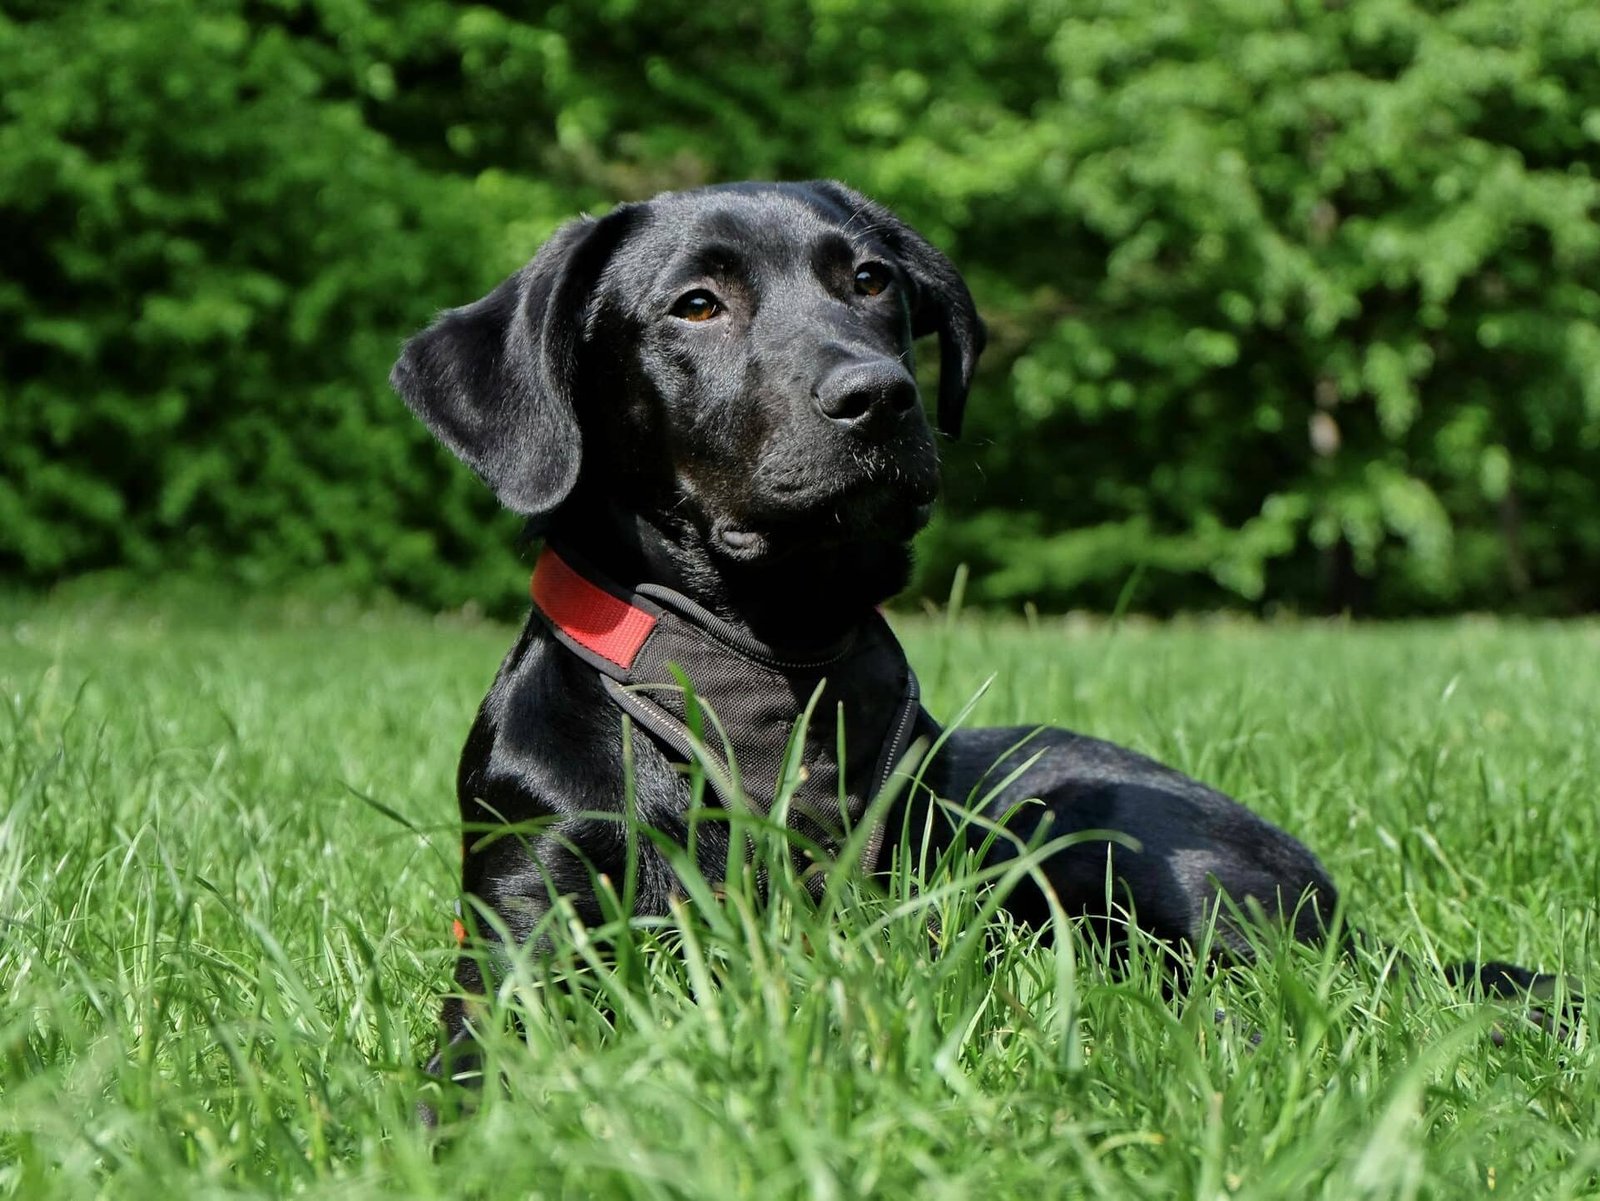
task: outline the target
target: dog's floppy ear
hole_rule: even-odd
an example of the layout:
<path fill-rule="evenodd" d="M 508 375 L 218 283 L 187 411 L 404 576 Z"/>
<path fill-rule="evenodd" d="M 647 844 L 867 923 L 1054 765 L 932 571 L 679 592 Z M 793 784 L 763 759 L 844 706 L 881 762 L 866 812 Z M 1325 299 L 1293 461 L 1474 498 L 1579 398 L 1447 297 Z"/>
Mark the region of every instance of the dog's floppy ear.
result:
<path fill-rule="evenodd" d="M 937 414 L 939 428 L 949 437 L 959 437 L 966 401 L 976 365 L 986 343 L 987 333 L 962 276 L 944 254 L 883 206 L 834 181 L 818 181 L 807 185 L 843 209 L 850 221 L 864 224 L 891 249 L 913 286 L 911 301 L 912 334 L 918 338 L 934 333 L 939 334 L 940 374 Z"/>
<path fill-rule="evenodd" d="M 614 249 L 633 221 L 633 211 L 624 206 L 601 219 L 582 218 L 559 229 L 539 250 L 532 261 L 476 303 L 442 313 L 428 329 L 408 340 L 390 376 L 392 386 L 442 443 L 484 479 L 504 506 L 537 522 L 551 515 L 571 492 L 581 463 L 581 437 L 573 402 L 578 347 L 590 292 Z"/>

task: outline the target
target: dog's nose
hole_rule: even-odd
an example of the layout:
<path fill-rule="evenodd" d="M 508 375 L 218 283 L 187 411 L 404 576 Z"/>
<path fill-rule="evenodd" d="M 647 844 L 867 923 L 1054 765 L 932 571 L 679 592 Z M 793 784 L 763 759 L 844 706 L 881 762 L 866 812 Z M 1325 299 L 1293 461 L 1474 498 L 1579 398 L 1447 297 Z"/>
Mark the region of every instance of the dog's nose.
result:
<path fill-rule="evenodd" d="M 893 361 L 846 364 L 827 373 L 815 388 L 813 395 L 816 406 L 823 415 L 842 426 L 861 427 L 885 423 L 906 413 L 917 405 L 919 397 L 914 379 L 902 365 Z"/>

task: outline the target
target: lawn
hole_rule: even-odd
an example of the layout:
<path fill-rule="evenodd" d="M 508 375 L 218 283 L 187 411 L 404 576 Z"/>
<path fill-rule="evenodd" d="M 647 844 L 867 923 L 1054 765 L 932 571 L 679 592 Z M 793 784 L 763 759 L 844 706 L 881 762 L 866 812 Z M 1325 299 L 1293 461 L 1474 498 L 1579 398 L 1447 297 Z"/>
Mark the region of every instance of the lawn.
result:
<path fill-rule="evenodd" d="M 909 617 L 898 621 L 934 712 L 951 715 L 984 687 L 974 722 L 1053 721 L 1129 743 L 1230 791 L 1315 847 L 1346 892 L 1349 919 L 1376 937 L 1353 963 L 1314 949 L 1268 944 L 1254 967 L 1200 971 L 1164 994 L 1161 957 L 1137 942 L 1126 973 L 1108 974 L 1094 946 L 1075 936 L 1045 944 L 984 918 L 993 895 L 958 863 L 830 895 L 821 912 L 783 898 L 758 907 L 739 886 L 668 927 L 632 930 L 615 960 L 601 960 L 577 932 L 564 937 L 562 960 L 584 988 L 549 989 L 520 964 L 502 998 L 526 1030 L 490 1039 L 490 1062 L 506 1080 L 432 1145 L 411 1117 L 450 965 L 456 850 L 453 761 L 511 631 L 495 624 L 289 601 L 99 600 L 90 590 L 52 602 L 0 602 L 0 990 L 0 1195 L 34 1198 L 342 1197 L 1419 1197 L 1600 1195 L 1600 1059 L 1585 1025 L 1567 1045 L 1441 982 L 1433 964 L 1483 955 L 1567 972 L 1600 997 L 1600 626 L 1464 622 L 1378 627 L 1224 621 L 1161 625 Z M 1418 970 L 1386 974 L 1387 945 L 1402 950 Z"/>

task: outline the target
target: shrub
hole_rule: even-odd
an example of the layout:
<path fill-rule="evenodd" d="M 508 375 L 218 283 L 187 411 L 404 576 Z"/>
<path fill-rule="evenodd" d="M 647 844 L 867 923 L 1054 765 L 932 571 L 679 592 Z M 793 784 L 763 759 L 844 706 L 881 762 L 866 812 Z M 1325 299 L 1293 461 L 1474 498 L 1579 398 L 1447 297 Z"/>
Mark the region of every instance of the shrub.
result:
<path fill-rule="evenodd" d="M 1395 613 L 1487 606 L 1566 611 L 1600 607 L 1600 19 L 1589 0 L 1227 0 L 1020 0 L 772 1 L 730 10 L 678 2 L 546 5 L 536 19 L 438 0 L 393 7 L 360 0 L 99 3 L 13 7 L 0 21 L 0 218 L 14 234 L 0 244 L 0 567 L 34 583 L 109 564 L 220 571 L 265 584 L 328 563 L 356 589 L 391 588 L 430 604 L 514 604 L 522 582 L 509 560 L 514 523 L 405 416 L 383 381 L 399 339 L 440 307 L 472 298 L 521 261 L 563 216 L 668 187 L 742 177 L 836 175 L 891 203 L 952 252 L 973 283 L 994 334 L 962 445 L 950 449 L 947 510 L 924 541 L 920 589 L 942 596 L 958 563 L 971 562 L 977 601 L 1109 607 L 1129 588 L 1141 608 L 1276 604 Z"/>

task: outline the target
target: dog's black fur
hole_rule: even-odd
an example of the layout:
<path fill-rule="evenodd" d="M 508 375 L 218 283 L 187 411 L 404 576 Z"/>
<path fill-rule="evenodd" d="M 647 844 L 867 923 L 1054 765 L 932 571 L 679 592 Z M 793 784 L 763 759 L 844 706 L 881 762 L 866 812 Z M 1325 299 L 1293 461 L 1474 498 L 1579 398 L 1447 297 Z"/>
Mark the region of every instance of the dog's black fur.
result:
<path fill-rule="evenodd" d="M 913 340 L 937 333 L 941 352 L 938 425 L 954 436 L 985 335 L 967 288 L 947 259 L 886 209 L 835 183 L 731 185 L 663 196 L 559 229 L 530 264 L 477 303 L 448 312 L 405 347 L 392 382 L 427 426 L 539 532 L 577 549 L 615 582 L 666 584 L 777 647 L 824 645 L 907 582 L 910 538 L 927 520 L 938 482 L 937 448 L 911 373 Z M 1026 841 L 1047 821 L 1051 832 L 1118 830 L 1139 848 L 1092 840 L 1052 855 L 1042 870 L 1068 913 L 1103 914 L 1109 854 L 1116 895 L 1146 930 L 1174 944 L 1200 945 L 1220 893 L 1315 940 L 1331 920 L 1337 892 L 1318 860 L 1295 840 L 1214 789 L 1123 748 L 1062 729 L 953 730 L 923 775 L 929 789 L 904 794 L 887 826 L 922 830 L 931 794 L 963 802 L 1033 758 L 984 808 Z M 458 792 L 467 834 L 462 888 L 524 941 L 558 894 L 569 894 L 582 917 L 600 920 L 592 874 L 623 878 L 626 841 L 615 822 L 584 815 L 624 804 L 621 720 L 593 669 L 562 649 L 542 622 L 530 617 L 480 709 L 459 765 Z M 661 747 L 641 735 L 634 744 L 638 820 L 682 841 L 689 801 L 688 781 Z M 673 873 L 650 841 L 639 841 L 637 912 L 663 914 L 676 891 Z M 696 845 L 705 877 L 721 879 L 728 847 L 703 827 Z M 1040 924 L 1049 916 L 1042 893 L 1028 883 L 1007 902 L 1019 919 Z M 445 1037 L 456 1047 L 471 1037 L 462 999 L 445 1003 Z M 456 976 L 463 997 L 483 994 L 478 957 L 464 953 Z M 483 826 L 544 819 L 540 834 L 482 840 Z M 1222 945 L 1242 948 L 1245 933 L 1225 921 L 1215 931 Z M 1496 964 L 1511 987 L 1531 978 Z M 930 824 L 940 839 L 952 828 L 942 816 Z M 935 719 L 921 713 L 922 733 L 937 735 Z M 1017 853 L 1001 838 L 992 855 Z"/>

